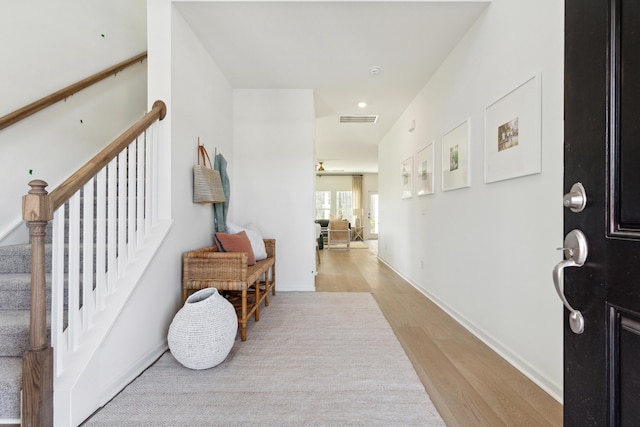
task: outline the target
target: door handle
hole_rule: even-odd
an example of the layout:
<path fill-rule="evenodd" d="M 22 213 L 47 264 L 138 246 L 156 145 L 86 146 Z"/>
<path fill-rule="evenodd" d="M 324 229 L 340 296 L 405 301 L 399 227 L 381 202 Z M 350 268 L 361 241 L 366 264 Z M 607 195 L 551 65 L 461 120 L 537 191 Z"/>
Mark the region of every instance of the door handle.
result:
<path fill-rule="evenodd" d="M 564 293 L 564 269 L 570 267 L 582 267 L 587 257 L 588 249 L 586 239 L 584 235 L 581 231 L 576 229 L 567 234 L 565 238 L 563 248 L 558 248 L 563 250 L 565 259 L 557 264 L 553 270 L 553 278 L 555 289 L 564 305 L 570 311 L 569 322 L 572 331 L 578 335 L 584 332 L 584 319 L 581 312 L 573 308 L 568 302 Z"/>

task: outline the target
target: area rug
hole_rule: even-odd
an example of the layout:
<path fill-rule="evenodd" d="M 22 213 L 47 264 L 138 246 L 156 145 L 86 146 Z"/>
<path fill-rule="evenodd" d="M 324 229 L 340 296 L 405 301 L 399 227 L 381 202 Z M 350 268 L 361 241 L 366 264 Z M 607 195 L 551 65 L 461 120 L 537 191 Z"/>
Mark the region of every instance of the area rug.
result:
<path fill-rule="evenodd" d="M 303 293 L 281 292 L 270 299 L 270 306 L 262 309 L 261 321 L 249 323 L 247 342 L 237 340 L 225 362 L 211 369 L 199 371 L 185 369 L 168 352 L 88 421 L 87 426 L 387 426 L 445 426 L 429 398 L 409 360 L 372 296 L 367 293 Z"/>

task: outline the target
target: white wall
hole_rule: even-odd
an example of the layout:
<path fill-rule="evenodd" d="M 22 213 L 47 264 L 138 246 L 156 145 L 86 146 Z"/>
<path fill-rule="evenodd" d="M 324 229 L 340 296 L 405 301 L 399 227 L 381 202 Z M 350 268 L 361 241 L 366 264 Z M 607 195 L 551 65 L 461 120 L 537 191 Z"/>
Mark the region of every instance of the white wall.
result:
<path fill-rule="evenodd" d="M 173 219 L 172 228 L 107 339 L 77 386 L 76 404 L 84 406 L 78 409 L 87 416 L 116 393 L 150 364 L 167 348 L 166 338 L 169 325 L 181 304 L 181 256 L 183 252 L 212 244 L 213 218 L 211 205 L 192 204 L 192 167 L 196 160 L 197 136 L 212 155 L 215 147 L 233 164 L 232 90 L 227 81 L 178 12 L 169 1 L 149 1 L 149 39 L 154 41 L 150 46 L 149 104 L 158 99 L 165 100 L 168 108 L 167 117 L 160 123 L 159 136 L 162 147 L 163 173 L 171 189 L 164 188 L 160 195 L 163 199 L 162 204 L 171 207 L 163 215 Z"/>
<path fill-rule="evenodd" d="M 116 0 L 108 2 L 58 1 L 32 0 L 26 1 L 5 2 L 0 13 L 0 39 L 4 41 L 0 71 L 0 116 L 4 116 L 30 103 L 146 50 L 146 1 Z M 10 127 L 0 131 L 0 232 L 1 244 L 24 243 L 28 237 L 27 231 L 21 220 L 21 198 L 29 189 L 28 182 L 34 179 L 42 179 L 49 182 L 49 192 L 144 114 L 146 107 L 146 80 L 147 62 L 134 66 Z M 4 240 L 17 226 L 20 233 Z"/>
<path fill-rule="evenodd" d="M 315 191 L 352 191 L 352 176 L 340 175 L 316 175 L 315 180 Z"/>
<path fill-rule="evenodd" d="M 77 386 L 77 403 L 86 415 L 104 403 L 158 357 L 166 348 L 166 335 L 170 323 L 181 304 L 181 255 L 184 251 L 210 245 L 213 231 L 213 217 L 211 205 L 192 204 L 192 167 L 195 162 L 198 135 L 212 155 L 215 147 L 228 161 L 232 187 L 230 219 L 238 223 L 255 222 L 266 237 L 277 238 L 278 261 L 277 282 L 280 290 L 313 290 L 314 244 L 312 221 L 313 157 L 313 108 L 311 91 L 241 91 L 235 94 L 236 104 L 248 103 L 235 129 L 239 137 L 234 137 L 234 92 L 225 78 L 170 0 L 149 1 L 149 104 L 158 98 L 167 102 L 168 114 L 159 127 L 160 154 L 165 184 L 161 193 L 162 217 L 172 219 L 172 228 L 113 329 Z M 310 195 L 308 202 L 300 201 L 300 192 Z M 260 109 L 257 124 L 250 121 Z M 300 158 L 308 158 L 308 164 L 301 166 Z M 290 182 L 290 174 L 301 178 Z"/>
<path fill-rule="evenodd" d="M 233 216 L 231 221 L 241 224 L 252 222 L 258 226 L 264 237 L 276 238 L 277 264 L 277 289 L 285 291 L 311 291 L 315 289 L 314 276 L 315 272 L 314 177 L 313 149 L 314 121 L 313 91 L 309 90 L 247 90 L 234 90 L 234 173 L 231 179 Z"/>
<path fill-rule="evenodd" d="M 379 256 L 560 401 L 562 390 L 562 306 L 553 288 L 550 272 L 561 256 L 556 250 L 562 243 L 563 112 L 563 4 L 554 0 L 494 0 L 379 145 L 380 213 Z M 542 75 L 542 173 L 492 184 L 484 184 L 484 108 L 538 72 Z M 468 117 L 471 124 L 471 187 L 442 193 L 439 162 L 441 136 Z M 436 194 L 402 201 L 399 163 L 433 141 L 436 145 Z M 414 118 L 416 130 L 409 134 L 406 124 Z"/>

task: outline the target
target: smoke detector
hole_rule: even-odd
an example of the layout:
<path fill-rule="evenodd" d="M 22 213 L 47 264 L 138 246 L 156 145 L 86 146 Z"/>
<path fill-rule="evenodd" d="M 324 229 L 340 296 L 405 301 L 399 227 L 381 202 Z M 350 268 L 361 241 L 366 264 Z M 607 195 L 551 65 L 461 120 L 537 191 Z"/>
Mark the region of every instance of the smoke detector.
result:
<path fill-rule="evenodd" d="M 381 67 L 377 66 L 371 66 L 369 69 L 369 73 L 371 77 L 375 77 L 379 75 L 381 71 Z"/>

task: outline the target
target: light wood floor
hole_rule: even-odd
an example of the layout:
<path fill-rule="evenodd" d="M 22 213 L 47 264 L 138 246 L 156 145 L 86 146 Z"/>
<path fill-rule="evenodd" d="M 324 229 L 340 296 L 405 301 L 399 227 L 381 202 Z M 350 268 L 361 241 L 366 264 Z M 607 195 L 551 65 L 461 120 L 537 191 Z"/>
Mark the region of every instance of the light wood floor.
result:
<path fill-rule="evenodd" d="M 562 426 L 562 406 L 488 347 L 476 338 L 433 303 L 376 258 L 377 244 L 374 240 L 371 250 L 363 249 L 320 251 L 321 262 L 316 279 L 316 290 L 327 292 L 371 292 L 388 320 L 409 357 L 433 402 L 448 426 Z"/>

